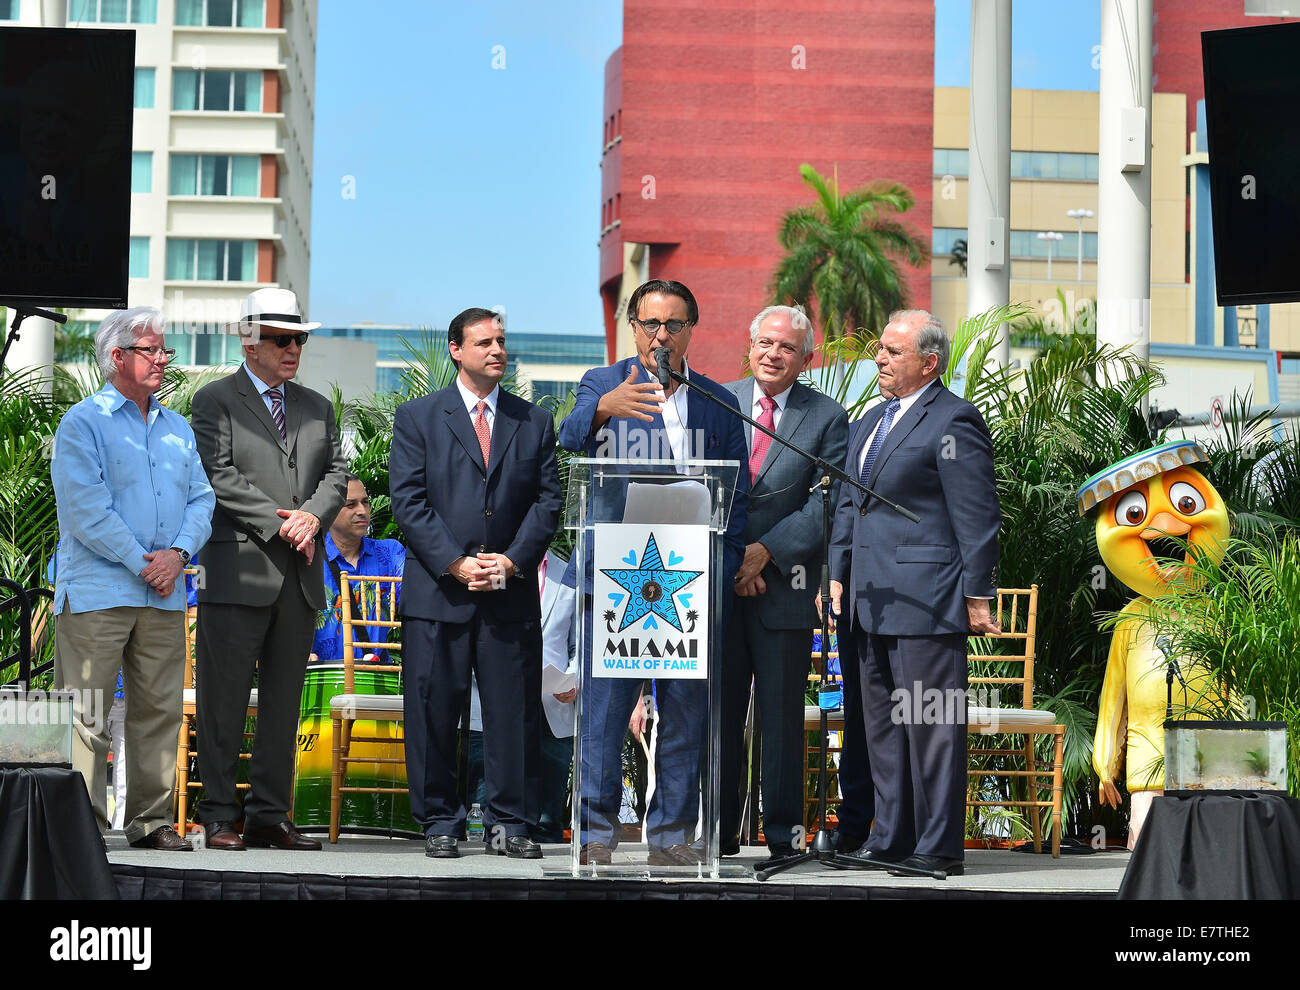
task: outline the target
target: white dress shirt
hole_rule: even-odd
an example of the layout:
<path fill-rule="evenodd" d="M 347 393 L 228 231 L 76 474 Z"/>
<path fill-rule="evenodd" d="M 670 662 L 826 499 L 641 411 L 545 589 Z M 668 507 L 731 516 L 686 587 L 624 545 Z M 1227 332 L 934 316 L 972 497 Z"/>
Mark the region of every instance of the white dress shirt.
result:
<path fill-rule="evenodd" d="M 908 396 L 899 398 L 899 409 L 895 414 L 890 425 L 890 430 L 897 426 L 901 418 L 908 410 L 938 380 L 937 377 Z M 864 443 L 857 459 L 857 467 L 856 476 L 860 477 L 867 452 L 870 448 L 876 432 L 879 427 L 879 421 Z"/>
<path fill-rule="evenodd" d="M 776 403 L 776 407 L 773 411 L 773 424 L 771 428 L 773 433 L 778 433 L 781 418 L 793 388 L 793 383 L 783 391 L 771 397 Z M 752 408 L 750 413 L 752 420 L 760 420 L 763 410 L 761 400 L 767 396 L 759 383 L 755 382 L 754 387 Z M 751 435 L 749 449 L 752 454 L 755 436 L 761 435 L 751 427 L 749 431 Z"/>
<path fill-rule="evenodd" d="M 489 395 L 481 399 L 467 388 L 457 375 L 456 383 L 472 423 L 477 419 L 477 406 L 480 401 L 486 402 L 485 413 L 490 435 L 494 426 L 496 409 L 500 391 L 499 385 L 494 387 Z"/>

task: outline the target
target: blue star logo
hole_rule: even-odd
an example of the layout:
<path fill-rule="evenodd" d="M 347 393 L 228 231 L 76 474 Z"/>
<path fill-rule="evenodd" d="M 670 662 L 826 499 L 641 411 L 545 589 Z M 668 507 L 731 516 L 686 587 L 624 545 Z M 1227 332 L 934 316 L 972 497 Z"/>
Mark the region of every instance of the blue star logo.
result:
<path fill-rule="evenodd" d="M 647 628 L 656 624 L 654 616 L 661 617 L 680 632 L 682 627 L 674 599 L 675 595 L 701 575 L 702 571 L 666 568 L 652 533 L 641 559 L 641 566 L 622 569 L 601 569 L 603 573 L 626 591 L 629 597 L 619 630 L 621 632 L 643 618 L 647 618 Z M 630 554 L 631 559 L 635 562 L 635 554 Z"/>

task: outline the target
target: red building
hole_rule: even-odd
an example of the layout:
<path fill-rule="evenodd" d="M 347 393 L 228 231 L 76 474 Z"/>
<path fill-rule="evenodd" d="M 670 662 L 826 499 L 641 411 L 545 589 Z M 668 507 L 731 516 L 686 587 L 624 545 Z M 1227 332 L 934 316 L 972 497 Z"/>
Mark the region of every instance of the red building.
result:
<path fill-rule="evenodd" d="M 701 319 L 691 346 L 692 365 L 723 382 L 739 376 L 751 319 L 769 300 L 769 282 L 782 253 L 776 238 L 780 216 L 793 207 L 812 204 L 812 192 L 797 171 L 805 161 L 827 176 L 837 167 L 841 190 L 883 179 L 899 181 L 913 191 L 917 204 L 901 219 L 916 236 L 930 243 L 933 149 L 934 10 L 932 0 L 749 0 L 743 3 L 693 0 L 624 0 L 624 45 L 609 58 L 606 68 L 600 252 L 600 282 L 610 354 L 630 353 L 630 330 L 622 317 L 627 295 L 642 277 L 676 278 L 690 287 L 700 303 Z M 911 305 L 929 305 L 929 267 L 907 271 Z M 625 280 L 625 244 L 635 256 Z"/>
<path fill-rule="evenodd" d="M 1187 129 L 1189 136 L 1196 128 L 1196 103 L 1204 98 L 1204 87 L 1201 32 L 1291 22 L 1298 18 L 1248 16 L 1244 15 L 1244 0 L 1155 0 L 1153 12 L 1153 89 L 1158 92 L 1185 93 L 1187 97 Z"/>

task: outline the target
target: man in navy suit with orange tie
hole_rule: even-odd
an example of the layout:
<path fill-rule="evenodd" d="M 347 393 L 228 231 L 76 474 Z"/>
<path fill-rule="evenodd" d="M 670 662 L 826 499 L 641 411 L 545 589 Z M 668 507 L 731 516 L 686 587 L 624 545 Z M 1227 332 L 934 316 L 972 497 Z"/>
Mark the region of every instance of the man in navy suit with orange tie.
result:
<path fill-rule="evenodd" d="M 539 815 L 541 655 L 542 646 L 537 569 L 556 530 L 561 504 L 552 417 L 546 411 L 498 387 L 506 368 L 505 332 L 499 317 L 489 309 L 471 308 L 452 319 L 448 332 L 450 354 L 459 369 L 455 382 L 438 392 L 400 405 L 396 414 L 389 466 L 393 513 L 408 542 L 401 607 L 405 640 L 405 745 L 412 815 L 424 827 L 428 857 L 458 857 L 457 839 L 465 835 L 466 807 L 457 792 L 457 727 L 469 695 L 472 671 L 478 681 L 484 726 L 485 834 L 497 852 L 516 858 L 541 858 L 541 847 L 528 836 Z"/>

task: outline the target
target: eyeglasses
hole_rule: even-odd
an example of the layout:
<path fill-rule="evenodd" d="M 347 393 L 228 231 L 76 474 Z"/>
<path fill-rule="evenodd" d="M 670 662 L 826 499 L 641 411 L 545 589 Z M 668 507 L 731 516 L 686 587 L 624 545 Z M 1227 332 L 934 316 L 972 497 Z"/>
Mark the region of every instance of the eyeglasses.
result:
<path fill-rule="evenodd" d="M 668 333 L 675 336 L 691 325 L 689 321 L 674 320 L 664 321 L 653 319 L 644 321 L 633 317 L 629 319 L 637 325 L 649 336 L 655 336 L 661 328 L 667 329 Z"/>
<path fill-rule="evenodd" d="M 166 361 L 170 361 L 175 358 L 177 351 L 174 349 L 161 347 L 156 345 L 145 347 L 135 345 L 120 348 L 125 351 L 134 351 L 143 354 L 151 361 L 156 361 L 160 356 L 164 357 Z"/>
<path fill-rule="evenodd" d="M 278 348 L 284 349 L 288 347 L 291 342 L 296 342 L 300 347 L 304 346 L 310 336 L 308 332 L 299 332 L 297 333 L 283 334 L 262 338 L 272 340 Z"/>

